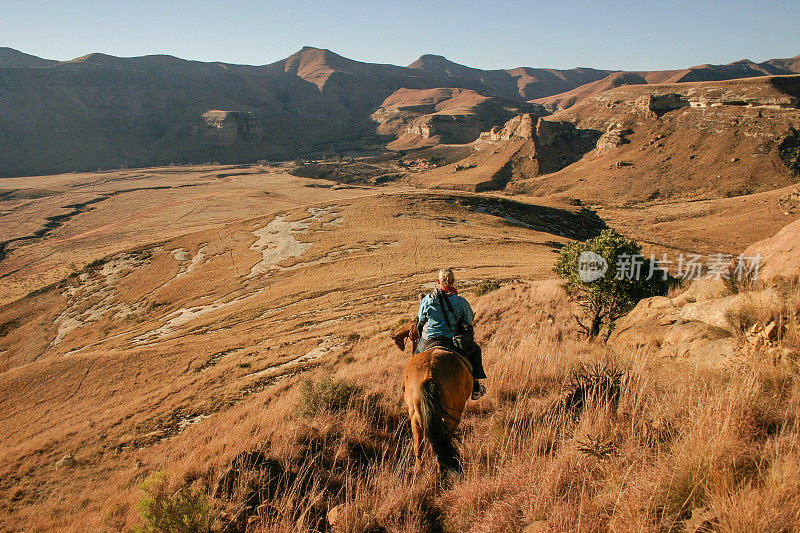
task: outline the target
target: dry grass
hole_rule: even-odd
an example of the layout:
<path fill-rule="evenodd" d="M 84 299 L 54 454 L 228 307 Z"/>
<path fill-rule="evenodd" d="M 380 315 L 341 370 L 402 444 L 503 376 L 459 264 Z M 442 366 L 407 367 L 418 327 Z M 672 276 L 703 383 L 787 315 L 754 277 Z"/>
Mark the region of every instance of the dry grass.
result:
<path fill-rule="evenodd" d="M 224 182 L 210 177 L 179 198 L 176 191 L 152 194 L 152 204 L 109 200 L 81 216 L 83 221 L 30 248 L 32 262 L 6 296 L 48 285 L 60 271 L 35 279 L 68 251 L 86 262 L 141 242 L 165 239 L 145 262 L 120 274 L 111 303 L 134 312 L 121 318 L 106 314 L 70 332 L 60 344 L 53 345 L 68 290 L 76 289 L 75 314 L 83 314 L 104 297 L 97 291 L 89 294 L 78 273 L 65 284 L 0 309 L 0 336 L 3 427 L 0 460 L 0 529 L 15 531 L 127 530 L 144 525 L 136 505 L 144 495 L 138 487 L 159 471 L 170 481 L 157 494 L 199 494 L 208 498 L 212 530 L 228 525 L 253 531 L 325 530 L 328 511 L 339 506 L 335 531 L 514 531 L 536 520 L 546 520 L 551 530 L 677 530 L 697 506 L 710 507 L 721 530 L 788 530 L 797 520 L 798 415 L 800 399 L 795 357 L 762 357 L 759 351 L 724 369 L 699 360 L 661 360 L 646 351 L 623 352 L 578 338 L 565 293 L 558 282 L 516 283 L 507 280 L 539 278 L 551 272 L 554 234 L 511 227 L 497 217 L 472 211 L 436 195 L 408 194 L 353 198 L 363 193 L 342 191 L 336 210 L 344 219 L 342 226 L 317 224 L 296 238 L 312 245 L 304 256 L 281 263 L 287 268 L 309 261 L 302 269 L 274 271 L 267 279 L 245 277 L 261 255 L 251 250 L 255 231 L 273 219 L 272 213 L 316 198 L 290 195 L 300 180 L 254 175 L 224 184 L 224 196 L 212 199 Z M 401 316 L 411 316 L 419 293 L 442 264 L 462 265 L 456 272 L 476 310 L 478 339 L 485 349 L 489 394 L 469 406 L 462 429 L 466 475 L 448 486 L 436 479 L 431 458 L 423 472 L 413 475 L 402 387 L 402 369 L 408 355 L 399 353 L 385 334 Z M 238 303 L 192 319 L 154 343 L 137 344 L 135 338 L 164 326 L 173 313 L 241 298 Z M 787 282 L 781 291 L 786 326 L 778 345 L 798 353 L 798 284 Z M 585 369 L 621 371 L 610 397 L 598 383 Z M 481 279 L 502 279 L 501 287 L 475 299 L 468 288 Z M 192 261 L 179 262 L 172 253 L 179 249 L 196 259 L 202 247 L 206 256 L 191 273 L 177 277 Z M 263 189 L 243 206 L 229 199 L 267 187 L 275 200 L 264 205 Z M 75 454 L 74 467 L 54 468 L 66 451 Z M 327 346 L 331 351 L 293 366 L 291 362 Z M 18 213 L 30 222 L 53 205 L 36 204 L 36 213 Z M 290 221 L 308 217 L 307 205 L 287 213 Z M 11 254 L 2 265 L 12 269 L 26 257 Z M 95 280 L 112 260 L 86 278 Z M 357 385 L 358 393 L 334 385 Z"/>
<path fill-rule="evenodd" d="M 217 442 L 218 435 L 203 435 L 209 458 L 217 448 L 233 446 L 206 464 L 198 456 L 203 445 L 170 467 L 172 479 L 202 479 L 220 514 L 216 527 L 235 524 L 248 531 L 518 531 L 533 521 L 545 520 L 552 531 L 672 531 L 702 511 L 719 531 L 795 531 L 800 517 L 800 486 L 796 474 L 800 459 L 800 381 L 796 364 L 751 358 L 724 369 L 704 365 L 701 361 L 658 360 L 646 353 L 616 353 L 612 348 L 587 343 L 573 331 L 564 292 L 555 282 L 513 284 L 481 298 L 475 309 L 490 375 L 488 396 L 470 406 L 461 429 L 466 464 L 464 477 L 444 486 L 434 474 L 434 461 L 429 456 L 425 471 L 414 475 L 399 377 L 403 362 L 381 337 L 364 339 L 353 353 L 356 362 L 319 371 L 314 386 L 346 379 L 365 386 L 363 393 L 349 396 L 345 408 L 300 415 L 296 408 L 306 402 L 301 387 L 287 385 L 265 413 L 243 412 L 236 426 L 272 428 L 258 438 Z M 566 401 L 581 384 L 609 378 L 615 382 L 615 394 L 586 394 L 582 403 Z M 258 451 L 261 466 L 239 467 L 228 489 L 219 490 L 220 482 L 236 464 L 231 451 Z M 325 515 L 335 507 L 336 523 L 330 528 Z"/>

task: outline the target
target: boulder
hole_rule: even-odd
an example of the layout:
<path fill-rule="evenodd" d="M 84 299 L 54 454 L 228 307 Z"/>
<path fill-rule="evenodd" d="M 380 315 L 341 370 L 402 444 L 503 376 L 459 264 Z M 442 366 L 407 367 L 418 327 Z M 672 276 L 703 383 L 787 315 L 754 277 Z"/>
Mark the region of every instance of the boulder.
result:
<path fill-rule="evenodd" d="M 793 277 L 800 276 L 800 219 L 787 225 L 773 236 L 752 245 L 745 250 L 742 255 L 747 258 L 759 257 L 759 278 L 763 281 L 768 282 L 779 277 Z"/>
<path fill-rule="evenodd" d="M 523 533 L 546 533 L 548 530 L 548 524 L 547 520 L 539 520 L 530 524 L 523 529 Z"/>
<path fill-rule="evenodd" d="M 731 323 L 731 316 L 736 316 L 742 313 L 747 313 L 751 309 L 756 311 L 773 308 L 780 305 L 780 296 L 774 289 L 770 288 L 760 291 L 756 291 L 732 295 L 703 301 L 687 303 L 678 309 L 678 317 L 684 321 L 696 320 L 721 329 L 729 329 L 737 325 Z"/>
<path fill-rule="evenodd" d="M 611 129 L 602 135 L 598 140 L 596 148 L 598 153 L 606 153 L 614 150 L 625 144 L 629 144 L 631 142 L 624 137 L 632 132 L 631 130 L 622 128 L 614 128 L 616 129 Z"/>
<path fill-rule="evenodd" d="M 60 460 L 58 460 L 55 464 L 56 469 L 65 468 L 71 468 L 77 465 L 77 461 L 76 460 L 71 453 L 67 452 Z"/>
<path fill-rule="evenodd" d="M 327 512 L 326 517 L 327 522 L 329 526 L 333 527 L 337 523 L 341 517 L 342 513 L 344 510 L 344 504 L 340 504 L 333 507 Z"/>

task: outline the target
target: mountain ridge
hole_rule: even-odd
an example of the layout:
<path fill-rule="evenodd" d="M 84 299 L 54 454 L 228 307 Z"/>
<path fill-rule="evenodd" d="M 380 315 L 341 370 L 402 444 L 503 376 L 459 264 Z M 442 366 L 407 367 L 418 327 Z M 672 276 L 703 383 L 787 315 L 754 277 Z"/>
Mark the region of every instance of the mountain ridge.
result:
<path fill-rule="evenodd" d="M 95 52 L 67 61 L 46 60 L 10 49 L 0 49 L 0 59 L 13 66 L 0 66 L 0 177 L 176 163 L 200 163 L 210 161 L 236 163 L 267 159 L 287 159 L 310 153 L 341 150 L 337 146 L 355 146 L 389 142 L 371 116 L 397 90 L 463 89 L 523 105 L 531 102 L 559 109 L 558 97 L 575 90 L 571 103 L 606 89 L 638 81 L 689 81 L 694 78 L 747 77 L 772 72 L 800 72 L 800 57 L 769 60 L 758 64 L 743 60 L 730 65 L 635 73 L 579 67 L 567 70 L 526 67 L 484 70 L 461 65 L 439 55 L 425 53 L 407 67 L 351 60 L 324 48 L 307 46 L 284 59 L 261 66 L 187 60 L 168 55 L 150 55 L 126 58 Z"/>

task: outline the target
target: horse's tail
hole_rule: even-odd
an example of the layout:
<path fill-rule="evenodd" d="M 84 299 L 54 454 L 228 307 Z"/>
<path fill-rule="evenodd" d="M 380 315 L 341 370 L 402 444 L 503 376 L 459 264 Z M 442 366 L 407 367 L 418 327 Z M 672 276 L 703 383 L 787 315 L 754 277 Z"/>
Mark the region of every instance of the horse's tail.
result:
<path fill-rule="evenodd" d="M 428 379 L 421 385 L 421 413 L 422 423 L 426 436 L 436 455 L 442 472 L 459 474 L 463 472 L 458 447 L 458 439 L 443 420 L 444 415 L 442 406 L 439 386 L 435 381 Z"/>

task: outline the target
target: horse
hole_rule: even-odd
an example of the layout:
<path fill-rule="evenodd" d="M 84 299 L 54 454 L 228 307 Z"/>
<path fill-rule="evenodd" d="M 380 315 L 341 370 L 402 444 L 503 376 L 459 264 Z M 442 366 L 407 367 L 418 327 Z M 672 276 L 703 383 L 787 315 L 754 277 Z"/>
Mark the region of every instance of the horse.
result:
<path fill-rule="evenodd" d="M 471 371 L 464 360 L 451 351 L 438 347 L 433 347 L 422 352 L 413 355 L 406 365 L 404 373 L 404 400 L 408 409 L 412 432 L 415 460 L 415 470 L 420 470 L 422 463 L 423 446 L 426 439 L 429 442 L 437 458 L 440 470 L 444 475 L 463 473 L 458 446 L 458 439 L 455 432 L 473 388 L 473 379 Z M 417 339 L 413 336 L 417 329 L 415 324 L 413 329 L 404 333 L 396 334 L 400 328 L 390 335 L 401 350 L 405 349 L 405 337 L 411 338 L 416 352 Z M 405 325 L 401 328 L 406 328 L 411 325 Z"/>

